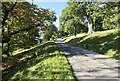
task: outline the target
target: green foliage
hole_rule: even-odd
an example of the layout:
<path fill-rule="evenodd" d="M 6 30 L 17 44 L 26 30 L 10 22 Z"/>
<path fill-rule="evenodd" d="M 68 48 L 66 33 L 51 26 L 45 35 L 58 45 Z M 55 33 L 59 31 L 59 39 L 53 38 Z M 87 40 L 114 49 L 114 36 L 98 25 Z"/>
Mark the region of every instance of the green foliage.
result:
<path fill-rule="evenodd" d="M 10 51 L 11 53 L 15 50 L 22 48 L 28 48 L 34 45 L 35 44 L 37 44 L 36 38 L 39 37 L 40 37 L 39 30 L 46 31 L 48 27 L 48 24 L 52 23 L 57 20 L 56 19 L 55 12 L 48 9 L 38 8 L 37 7 L 37 6 L 33 4 L 33 5 L 28 2 L 17 2 L 17 3 L 11 11 L 12 6 L 13 8 L 14 3 L 12 2 L 3 2 L 2 5 L 3 5 L 2 10 L 3 13 L 2 18 L 3 18 L 2 22 L 4 22 L 4 19 L 6 23 L 4 24 L 2 28 L 3 38 L 2 37 L 3 44 L 6 43 L 8 44 L 6 45 L 4 45 L 3 49 L 3 53 L 9 55 Z M 8 18 L 6 20 L 5 16 L 6 17 Z M 7 46 L 7 50 L 6 48 L 5 46 Z M 6 16 L 7 14 L 9 16 Z M 4 52 L 5 51 L 7 52 Z"/>
<path fill-rule="evenodd" d="M 94 15 L 93 12 L 97 11 L 98 5 L 101 3 L 97 3 L 95 6 L 95 3 L 90 3 L 92 4 L 85 2 L 74 2 L 74 0 L 72 1 L 68 1 L 68 5 L 70 5 L 66 7 L 62 12 L 62 14 L 60 18 L 60 31 L 62 30 L 69 33 L 69 34 L 73 34 L 77 33 L 75 34 L 80 33 L 87 32 L 87 28 L 85 23 L 84 25 L 85 22 L 85 18 L 86 19 L 90 18 Z"/>
<path fill-rule="evenodd" d="M 93 27 L 95 31 L 102 31 L 106 29 L 102 27 L 103 23 L 102 25 L 103 19 L 100 15 L 99 17 L 97 17 L 95 18 L 94 27 Z"/>
<path fill-rule="evenodd" d="M 54 24 L 50 24 L 48 27 L 48 29 L 44 32 L 43 33 L 44 37 L 43 40 L 45 41 L 49 41 L 50 39 L 53 40 L 57 37 L 57 28 Z"/>
<path fill-rule="evenodd" d="M 59 38 L 60 38 L 63 37 L 61 38 L 68 36 L 68 33 L 63 31 L 59 31 L 58 39 Z"/>
<path fill-rule="evenodd" d="M 112 29 L 118 28 L 119 13 L 119 5 L 120 7 L 119 2 L 108 2 L 106 3 L 102 3 L 105 5 L 103 7 L 99 7 L 100 10 L 94 15 L 96 15 L 95 18 L 95 23 L 94 24 L 96 29 L 98 30 L 97 28 L 101 28 L 99 30 L 103 30 Z M 98 19 L 99 17 L 99 21 Z M 98 27 L 97 26 L 98 24 Z"/>
<path fill-rule="evenodd" d="M 120 60 L 120 52 L 118 51 L 119 47 L 118 41 L 120 36 L 117 34 L 119 34 L 119 30 L 118 29 L 114 29 L 112 30 L 102 31 L 102 32 L 100 31 L 99 33 L 99 31 L 94 34 L 87 36 L 84 35 L 86 34 L 81 34 L 74 38 L 75 37 L 71 37 L 73 36 L 67 38 L 64 42 L 69 44 L 83 48 L 91 51 L 96 52 L 101 54 L 106 55 L 113 58 Z"/>
<path fill-rule="evenodd" d="M 119 12 L 120 9 L 118 8 L 119 4 L 119 2 L 108 2 L 104 3 L 100 2 L 81 2 L 83 1 L 79 2 L 78 0 L 78 2 L 74 0 L 68 0 L 68 6 L 63 9 L 62 14 L 60 18 L 60 30 L 58 31 L 63 31 L 68 33 L 69 34 L 74 34 L 74 32 L 79 33 L 83 32 L 87 32 L 87 26 L 88 28 L 87 22 L 89 18 L 94 22 L 92 22 L 93 24 L 93 29 L 96 31 L 101 31 L 109 29 L 114 29 L 118 27 L 118 21 L 120 17 L 118 16 L 120 15 Z"/>
<path fill-rule="evenodd" d="M 72 34 L 76 33 L 85 32 L 82 30 L 85 30 L 86 32 L 87 29 L 83 24 L 81 21 L 81 17 L 77 15 L 75 15 L 76 11 L 74 11 L 73 6 L 73 5 L 71 6 L 72 5 L 65 7 L 62 12 L 62 14 L 60 18 L 60 31 L 63 31 L 69 33 L 67 34 Z M 74 6 L 75 6 L 76 5 L 74 5 Z M 84 19 L 83 18 L 83 20 L 84 20 Z"/>
<path fill-rule="evenodd" d="M 117 2 L 109 2 L 108 4 L 107 2 L 105 6 L 104 4 L 104 7 L 102 11 L 104 12 L 103 18 L 104 17 L 102 22 L 103 24 L 103 26 L 101 26 L 105 29 L 114 29 L 118 27 L 118 22 L 120 14 L 119 15 L 119 10 L 120 10 L 117 4 L 119 3 Z"/>
<path fill-rule="evenodd" d="M 9 69 L 5 71 L 2 72 L 3 76 L 2 76 L 4 81 L 5 80 L 7 79 L 9 81 L 18 79 L 17 80 L 19 81 L 24 79 L 28 80 L 33 79 L 62 79 L 62 80 L 66 79 L 70 79 L 74 80 L 73 73 L 72 75 L 72 70 L 64 54 L 57 45 L 53 42 L 47 42 L 41 45 L 38 45 L 36 48 L 36 46 L 32 49 L 20 54 L 21 53 L 16 54 L 20 56 L 21 54 L 21 57 L 25 55 L 25 54 L 28 55 L 32 54 L 33 56 L 29 58 L 27 58 L 23 57 L 27 60 L 25 60 L 17 65 L 18 66 Z M 19 59 L 17 56 L 16 59 Z M 35 55 L 36 53 L 36 57 Z"/>

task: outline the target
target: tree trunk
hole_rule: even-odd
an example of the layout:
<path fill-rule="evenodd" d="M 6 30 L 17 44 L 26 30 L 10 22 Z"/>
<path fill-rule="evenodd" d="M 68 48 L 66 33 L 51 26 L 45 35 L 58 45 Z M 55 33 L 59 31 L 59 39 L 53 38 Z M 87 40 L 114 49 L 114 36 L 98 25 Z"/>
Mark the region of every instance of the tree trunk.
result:
<path fill-rule="evenodd" d="M 88 18 L 88 31 L 87 35 L 93 34 L 94 33 L 93 26 L 93 19 L 92 18 Z"/>
<path fill-rule="evenodd" d="M 74 34 L 76 37 L 76 26 L 74 24 Z"/>
<path fill-rule="evenodd" d="M 9 36 L 8 37 L 8 41 L 9 39 L 8 43 L 7 41 L 8 47 L 6 52 L 7 56 L 10 56 L 9 52 L 10 42 L 9 44 L 10 39 Z M 8 25 L 8 29 L 7 32 L 8 30 L 8 35 L 9 35 L 9 27 Z"/>
<path fill-rule="evenodd" d="M 8 40 L 8 47 L 6 52 L 7 56 L 10 56 L 9 51 L 9 49 L 10 45 Z"/>

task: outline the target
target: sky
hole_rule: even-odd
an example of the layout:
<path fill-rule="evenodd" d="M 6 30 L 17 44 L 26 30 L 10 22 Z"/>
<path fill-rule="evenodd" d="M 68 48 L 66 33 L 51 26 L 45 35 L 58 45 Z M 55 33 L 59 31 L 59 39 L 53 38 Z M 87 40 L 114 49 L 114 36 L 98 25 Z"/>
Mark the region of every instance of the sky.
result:
<path fill-rule="evenodd" d="M 53 23 L 56 25 L 56 28 L 57 26 L 59 30 L 59 17 L 61 16 L 62 12 L 63 9 L 67 6 L 68 6 L 67 2 L 34 2 L 34 4 L 38 5 L 38 7 L 46 8 L 50 8 L 51 10 L 56 12 L 56 14 L 55 14 L 57 18 L 56 22 Z"/>
<path fill-rule="evenodd" d="M 45 0 L 41 1 L 43 0 L 36 2 L 38 1 L 34 0 L 34 4 L 38 6 L 40 9 L 40 7 L 45 8 L 50 8 L 51 10 L 56 12 L 56 14 L 55 14 L 57 18 L 56 22 L 54 22 L 54 23 L 58 29 L 59 31 L 59 18 L 62 14 L 62 11 L 67 5 L 68 7 L 67 0 L 60 0 L 62 1 L 58 0 L 54 1 L 56 0 L 48 0 L 50 1 Z M 104 5 L 99 5 L 102 7 Z"/>

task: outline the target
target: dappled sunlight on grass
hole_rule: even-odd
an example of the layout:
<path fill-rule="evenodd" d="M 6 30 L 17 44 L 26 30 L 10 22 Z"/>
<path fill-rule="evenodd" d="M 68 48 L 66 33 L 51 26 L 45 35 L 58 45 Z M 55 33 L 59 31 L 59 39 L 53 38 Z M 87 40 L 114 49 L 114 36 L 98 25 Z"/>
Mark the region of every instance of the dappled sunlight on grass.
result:
<path fill-rule="evenodd" d="M 0 43 L 0 46 L 2 46 L 2 43 Z"/>
<path fill-rule="evenodd" d="M 67 42 L 73 39 L 81 37 L 85 35 L 85 33 L 81 33 L 83 34 L 78 34 L 75 36 L 66 37 L 66 40 L 63 42 Z"/>
<path fill-rule="evenodd" d="M 110 49 L 107 51 L 108 52 L 104 54 L 107 55 L 109 54 L 109 57 L 113 57 L 114 54 L 116 54 L 117 50 Z"/>
<path fill-rule="evenodd" d="M 77 38 L 70 37 L 63 42 L 76 46 L 89 50 L 95 52 L 106 55 L 110 57 L 112 57 L 116 59 L 120 59 L 120 54 L 119 56 L 120 52 L 117 50 L 119 49 L 118 40 L 120 36 L 118 36 L 118 29 L 115 29 L 111 30 L 104 31 L 98 32 L 100 31 L 93 33 L 95 34 L 88 35 L 90 36 L 86 36 L 76 37 Z"/>
<path fill-rule="evenodd" d="M 19 49 L 13 52 L 12 54 L 13 56 L 21 53 L 27 51 L 31 50 L 42 45 L 43 44 L 38 44 L 36 45 L 35 45 L 32 47 L 28 49 Z"/>
<path fill-rule="evenodd" d="M 64 54 L 57 45 L 53 42 L 48 42 L 44 44 L 39 47 L 34 49 L 34 50 L 30 51 L 33 53 L 34 52 L 38 55 L 35 55 L 29 59 L 24 62 L 20 63 L 18 63 L 20 64 L 7 70 L 3 71 L 3 80 L 7 79 L 6 78 L 11 80 L 14 79 L 22 80 L 23 79 L 74 79 L 72 72 L 72 70 Z"/>

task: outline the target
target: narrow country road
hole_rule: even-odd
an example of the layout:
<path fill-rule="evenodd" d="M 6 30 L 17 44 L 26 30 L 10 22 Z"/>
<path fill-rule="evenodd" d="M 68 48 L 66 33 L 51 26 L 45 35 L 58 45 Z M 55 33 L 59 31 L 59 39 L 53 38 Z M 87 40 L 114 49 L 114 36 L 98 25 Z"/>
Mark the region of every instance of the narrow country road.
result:
<path fill-rule="evenodd" d="M 118 62 L 120 63 L 119 61 L 112 58 L 108 57 L 104 55 L 99 54 L 92 52 L 89 51 L 81 48 L 80 47 L 76 47 L 62 42 L 62 40 L 58 40 L 54 42 L 61 48 L 61 49 L 65 54 L 69 62 L 72 67 L 74 76 L 75 76 L 77 80 L 82 79 L 88 79 L 90 80 L 84 80 L 87 81 L 94 81 L 92 80 L 89 79 L 108 79 L 110 80 L 98 80 L 101 81 L 120 81 L 118 80 L 119 76 L 119 69 Z"/>

